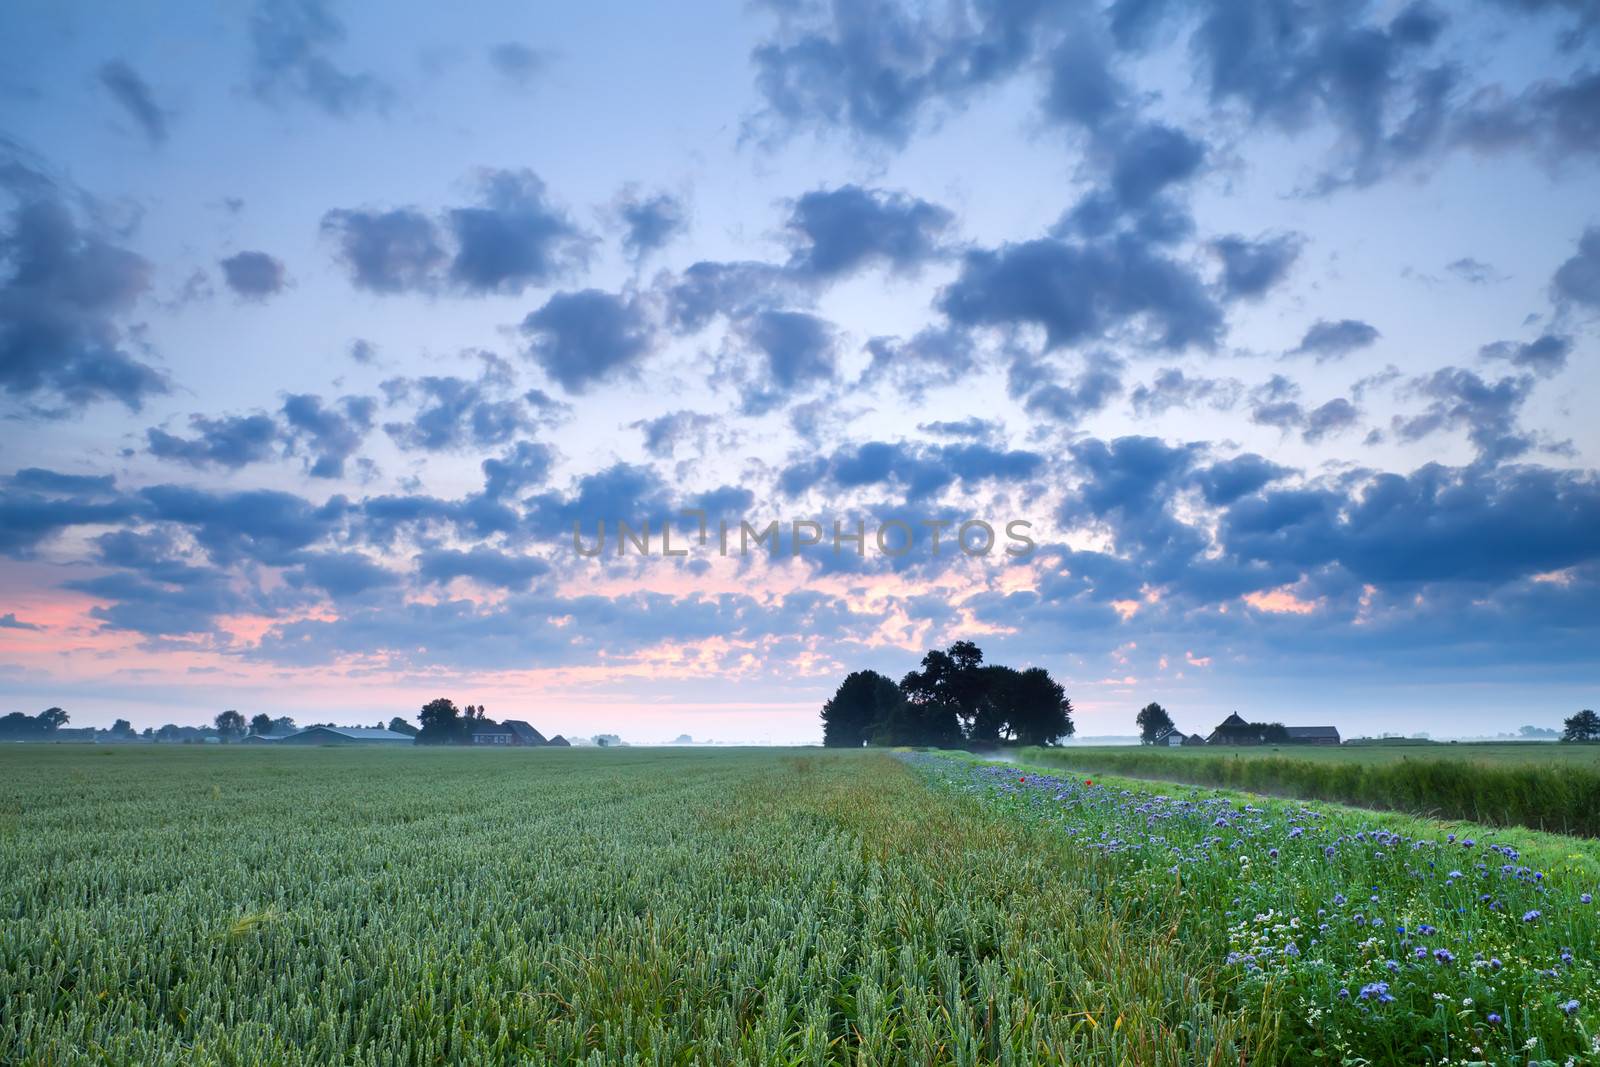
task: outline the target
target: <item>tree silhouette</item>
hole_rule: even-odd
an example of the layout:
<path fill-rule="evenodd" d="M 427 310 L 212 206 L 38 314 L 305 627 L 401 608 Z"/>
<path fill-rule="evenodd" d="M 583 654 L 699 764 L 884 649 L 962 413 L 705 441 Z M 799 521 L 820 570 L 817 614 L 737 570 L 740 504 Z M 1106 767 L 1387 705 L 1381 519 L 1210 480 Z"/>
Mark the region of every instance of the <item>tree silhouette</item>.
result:
<path fill-rule="evenodd" d="M 260 736 L 271 734 L 273 730 L 273 719 L 265 713 L 259 713 L 251 717 L 249 724 L 249 733 Z"/>
<path fill-rule="evenodd" d="M 1051 745 L 1075 731 L 1071 718 L 1072 706 L 1063 688 L 1044 668 L 1034 667 L 1021 672 L 1016 684 L 1016 700 L 1010 725 L 1017 740 L 1026 745 Z"/>
<path fill-rule="evenodd" d="M 418 717 L 421 727 L 417 739 L 418 744 L 446 744 L 459 743 L 464 739 L 466 724 L 453 702 L 446 698 L 437 698 L 422 707 Z"/>
<path fill-rule="evenodd" d="M 133 736 L 134 730 L 129 720 L 119 718 L 115 720 L 109 731 L 110 735 L 121 737 Z"/>
<path fill-rule="evenodd" d="M 874 671 L 865 670 L 850 673 L 823 707 L 824 745 L 828 747 L 860 747 L 873 737 L 874 732 L 894 714 L 903 697 L 893 681 Z"/>
<path fill-rule="evenodd" d="M 414 726 L 401 717 L 395 716 L 389 722 L 387 728 L 391 731 L 406 734 L 416 738 L 419 732 L 418 728 Z"/>
<path fill-rule="evenodd" d="M 217 715 L 214 720 L 214 725 L 222 740 L 227 741 L 243 736 L 246 730 L 246 722 L 242 714 L 235 710 L 225 710 Z"/>
<path fill-rule="evenodd" d="M 1564 729 L 1561 740 L 1568 742 L 1586 742 L 1600 740 L 1600 715 L 1589 709 L 1584 709 L 1573 716 L 1564 720 Z"/>
<path fill-rule="evenodd" d="M 1175 728 L 1173 721 L 1164 708 L 1158 703 L 1152 702 L 1139 711 L 1136 717 L 1136 722 L 1140 729 L 1141 742 L 1147 744 L 1153 744 Z"/>
<path fill-rule="evenodd" d="M 36 718 L 46 732 L 53 731 L 67 724 L 70 717 L 64 710 L 58 707 L 52 707 L 41 712 Z"/>

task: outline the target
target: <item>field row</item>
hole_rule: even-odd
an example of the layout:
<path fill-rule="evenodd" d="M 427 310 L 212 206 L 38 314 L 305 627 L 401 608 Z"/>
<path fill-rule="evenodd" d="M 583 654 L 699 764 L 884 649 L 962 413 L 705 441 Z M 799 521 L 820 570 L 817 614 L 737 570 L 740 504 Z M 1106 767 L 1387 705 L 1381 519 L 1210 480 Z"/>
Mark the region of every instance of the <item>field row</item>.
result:
<path fill-rule="evenodd" d="M 1046 775 L 944 755 L 700 750 L 529 751 L 156 749 L 103 751 L 65 748 L 0 754 L 0 1063 L 77 1063 L 1196 1064 L 1295 1062 L 1320 1051 L 1375 1063 L 1510 1061 L 1590 1055 L 1597 1012 L 1595 885 L 1600 884 L 1600 851 L 1587 843 L 1520 832 L 1454 837 L 1413 820 Z"/>
<path fill-rule="evenodd" d="M 1515 826 L 1589 837 L 1600 837 L 1600 746 L 1535 745 L 1390 748 L 1353 746 L 1324 749 L 1169 749 L 1162 747 L 1121 747 L 1033 748 L 1022 753 L 1030 762 L 1080 771 L 1180 782 L 1392 810 L 1436 818 L 1468 820 L 1490 826 Z"/>

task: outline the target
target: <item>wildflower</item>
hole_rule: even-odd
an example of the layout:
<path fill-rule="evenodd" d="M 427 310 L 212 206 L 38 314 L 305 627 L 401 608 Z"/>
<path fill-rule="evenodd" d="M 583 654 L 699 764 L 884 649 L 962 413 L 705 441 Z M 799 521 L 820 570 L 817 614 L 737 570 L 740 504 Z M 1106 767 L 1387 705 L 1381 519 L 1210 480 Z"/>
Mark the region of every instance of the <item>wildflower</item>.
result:
<path fill-rule="evenodd" d="M 1497 1012 L 1489 1012 L 1486 1017 L 1486 1021 L 1491 1025 L 1497 1025 L 1502 1022 L 1502 1018 Z"/>
<path fill-rule="evenodd" d="M 1491 958 L 1489 962 L 1492 969 L 1497 970 L 1501 969 L 1503 965 L 1501 960 L 1497 958 Z"/>
<path fill-rule="evenodd" d="M 1573 1015 L 1579 1009 L 1580 1003 L 1577 999 L 1572 999 L 1565 1002 L 1560 1005 L 1562 1011 L 1569 1016 Z"/>
<path fill-rule="evenodd" d="M 1400 969 L 1400 964 L 1394 960 L 1387 960 L 1385 964 L 1386 969 L 1393 973 L 1397 973 Z"/>
<path fill-rule="evenodd" d="M 1541 917 L 1541 911 L 1534 909 L 1525 913 L 1521 919 L 1526 923 L 1530 923 L 1535 921 Z"/>
<path fill-rule="evenodd" d="M 1580 902 L 1584 904 L 1590 904 L 1593 900 L 1592 894 L 1585 892 L 1580 895 Z"/>
<path fill-rule="evenodd" d="M 1346 897 L 1341 893 L 1336 893 L 1333 899 L 1333 903 L 1337 906 L 1342 905 L 1346 902 Z"/>
<path fill-rule="evenodd" d="M 1388 982 L 1378 981 L 1363 986 L 1359 995 L 1362 1000 L 1376 999 L 1380 1003 L 1390 1003 L 1396 999 L 1389 992 Z"/>
<path fill-rule="evenodd" d="M 1342 1000 L 1347 1000 L 1350 996 L 1349 990 L 1346 988 L 1341 988 L 1338 992 L 1338 998 Z"/>
<path fill-rule="evenodd" d="M 1268 854 L 1269 858 L 1276 859 L 1279 855 L 1279 850 L 1276 848 L 1270 848 Z"/>
<path fill-rule="evenodd" d="M 1442 964 L 1445 963 L 1453 962 L 1455 957 L 1449 949 L 1443 948 L 1434 949 L 1433 955 L 1436 961 Z"/>

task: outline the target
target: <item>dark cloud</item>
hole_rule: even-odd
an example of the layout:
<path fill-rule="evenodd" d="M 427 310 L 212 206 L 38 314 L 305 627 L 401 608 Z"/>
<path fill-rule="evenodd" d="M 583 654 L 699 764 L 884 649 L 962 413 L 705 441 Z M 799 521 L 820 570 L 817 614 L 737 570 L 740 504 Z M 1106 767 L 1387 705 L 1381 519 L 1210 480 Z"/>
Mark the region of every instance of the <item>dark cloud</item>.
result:
<path fill-rule="evenodd" d="M 85 496 L 110 495 L 115 494 L 115 478 L 111 475 L 96 476 L 68 474 L 41 468 L 25 468 L 17 471 L 6 480 L 8 485 L 16 489 L 53 494 Z"/>
<path fill-rule="evenodd" d="M 531 286 L 544 286 L 567 275 L 587 261 L 588 241 L 564 212 L 548 203 L 544 183 L 531 170 L 488 170 L 480 176 L 481 206 L 451 209 L 448 213 L 448 224 L 455 237 L 458 249 L 450 266 L 450 280 L 466 292 L 516 294 Z"/>
<path fill-rule="evenodd" d="M 1471 257 L 1462 257 L 1447 264 L 1445 269 L 1462 280 L 1472 284 L 1485 284 L 1503 279 L 1501 275 L 1490 265 Z"/>
<path fill-rule="evenodd" d="M 1122 206 L 1134 208 L 1147 204 L 1169 186 L 1186 181 L 1198 171 L 1205 155 L 1205 146 L 1182 130 L 1159 123 L 1147 123 L 1134 129 L 1117 143 L 1110 176 L 1110 185 Z"/>
<path fill-rule="evenodd" d="M 1141 383 L 1132 390 L 1130 398 L 1134 411 L 1141 416 L 1163 414 L 1173 408 L 1190 408 L 1203 405 L 1219 411 L 1230 410 L 1236 405 L 1243 391 L 1243 384 L 1237 380 L 1187 376 L 1180 368 L 1164 368 L 1149 385 Z"/>
<path fill-rule="evenodd" d="M 801 278 L 823 280 L 835 278 L 879 262 L 896 272 L 913 272 L 926 262 L 945 254 L 941 242 L 954 217 L 944 207 L 904 194 L 846 184 L 836 189 L 806 193 L 795 201 L 787 224 L 795 247 L 787 268 Z"/>
<path fill-rule="evenodd" d="M 557 292 L 543 306 L 528 315 L 521 324 L 521 332 L 530 339 L 527 355 L 540 365 L 547 375 L 571 393 L 582 393 L 594 385 L 630 373 L 655 347 L 654 329 L 636 295 L 614 294 L 594 289 L 571 292 Z"/>
<path fill-rule="evenodd" d="M 78 410 L 99 399 L 114 399 L 137 411 L 147 397 L 170 390 L 166 376 L 125 350 L 120 321 L 149 289 L 150 266 L 142 257 L 118 245 L 92 227 L 79 227 L 59 191 L 44 177 L 0 156 L 0 189 L 11 196 L 12 206 L 0 235 L 0 390 L 31 403 L 59 404 Z"/>
<path fill-rule="evenodd" d="M 653 456 L 664 459 L 672 459 L 677 448 L 687 444 L 704 453 L 708 434 L 718 426 L 718 420 L 711 416 L 686 410 L 679 410 L 653 418 L 630 423 L 628 428 L 642 431 L 645 450 Z"/>
<path fill-rule="evenodd" d="M 1222 261 L 1223 271 L 1221 281 L 1224 294 L 1230 298 L 1258 298 L 1283 280 L 1299 256 L 1304 239 L 1299 234 L 1282 234 L 1273 236 L 1262 236 L 1253 241 L 1238 235 L 1228 235 L 1214 240 L 1210 246 Z"/>
<path fill-rule="evenodd" d="M 162 561 L 162 566 L 147 573 L 120 572 L 62 583 L 64 588 L 81 592 L 107 602 L 90 608 L 90 615 L 100 621 L 103 630 L 134 632 L 148 638 L 171 637 L 214 633 L 218 616 L 239 613 L 255 605 L 235 588 L 227 573 L 214 568 L 188 566 L 175 561 Z"/>
<path fill-rule="evenodd" d="M 37 489 L 11 488 L 0 492 L 0 553 L 19 558 L 28 558 L 39 545 L 68 527 L 119 524 L 140 514 L 142 509 L 139 501 L 109 492 L 97 485 L 82 489 L 61 483 L 50 485 L 47 481 Z M 46 476 L 54 472 L 39 472 Z"/>
<path fill-rule="evenodd" d="M 760 369 L 740 382 L 743 412 L 750 415 L 759 415 L 780 406 L 797 393 L 833 379 L 836 367 L 836 332 L 829 322 L 807 313 L 791 311 L 761 311 L 740 325 L 746 344 L 761 355 Z"/>
<path fill-rule="evenodd" d="M 1206 502 L 1215 506 L 1229 505 L 1241 497 L 1256 492 L 1273 482 L 1281 480 L 1293 473 L 1290 469 L 1272 462 L 1255 453 L 1246 453 L 1229 460 L 1218 462 L 1196 471 L 1194 477 Z"/>
<path fill-rule="evenodd" d="M 1361 320 L 1344 319 L 1339 321 L 1319 320 L 1309 327 L 1298 346 L 1289 353 L 1297 355 L 1311 355 L 1319 362 L 1342 358 L 1351 352 L 1375 343 L 1380 335 L 1378 330 Z"/>
<path fill-rule="evenodd" d="M 1410 475 L 1380 474 L 1346 494 L 1327 490 L 1282 491 L 1244 498 L 1227 511 L 1218 540 L 1229 555 L 1242 561 L 1288 565 L 1300 571 L 1337 564 L 1360 582 L 1405 586 L 1421 582 L 1496 582 L 1560 570 L 1600 556 L 1592 531 L 1600 524 L 1600 487 L 1591 473 L 1524 466 L 1449 468 L 1430 463 Z"/>
<path fill-rule="evenodd" d="M 244 298 L 260 300 L 282 291 L 286 284 L 286 271 L 283 263 L 267 253 L 256 251 L 243 251 L 220 261 L 226 283 L 235 293 Z"/>
<path fill-rule="evenodd" d="M 326 552 L 303 555 L 299 580 L 326 593 L 336 600 L 355 598 L 370 592 L 398 585 L 400 576 L 376 563 L 359 552 Z"/>
<path fill-rule="evenodd" d="M 1559 304 L 1579 304 L 1591 309 L 1600 309 L 1600 227 L 1589 227 L 1580 238 L 1577 252 L 1557 269 L 1551 284 L 1552 298 Z"/>
<path fill-rule="evenodd" d="M 152 144 L 162 144 L 168 137 L 167 123 L 168 113 L 156 104 L 148 86 L 135 70 L 124 61 L 114 60 L 103 65 L 99 72 L 100 81 L 116 101 L 139 125 L 144 134 Z"/>
<path fill-rule="evenodd" d="M 536 537 L 551 539 L 571 539 L 574 523 L 582 523 L 586 538 L 593 538 L 596 522 L 627 521 L 636 528 L 644 522 L 656 525 L 669 518 L 681 523 L 680 511 L 697 508 L 705 511 L 713 527 L 719 518 L 743 518 L 756 497 L 747 489 L 724 486 L 706 493 L 675 496 L 658 473 L 648 467 L 619 463 L 576 479 L 574 492 L 550 491 L 527 499 L 526 528 Z"/>
<path fill-rule="evenodd" d="M 998 438 L 1002 432 L 1002 426 L 996 421 L 986 420 L 975 416 L 955 421 L 939 421 L 918 424 L 918 430 L 934 435 L 944 437 L 967 438 L 978 440 Z"/>
<path fill-rule="evenodd" d="M 863 384 L 873 384 L 881 380 L 890 380 L 910 398 L 920 398 L 927 389 L 954 384 L 977 370 L 979 353 L 970 335 L 965 330 L 928 327 L 906 340 L 896 337 L 873 337 L 865 346 L 872 359 L 862 377 Z"/>
<path fill-rule="evenodd" d="M 1479 462 L 1494 464 L 1522 455 L 1532 447 L 1533 439 L 1520 431 L 1517 422 L 1520 410 L 1532 388 L 1535 378 L 1525 375 L 1489 382 L 1470 371 L 1454 367 L 1447 367 L 1411 382 L 1411 391 L 1431 400 L 1426 410 L 1414 416 L 1394 416 L 1394 431 L 1402 440 L 1415 441 L 1438 432 L 1464 428 L 1470 441 L 1477 450 Z"/>
<path fill-rule="evenodd" d="M 18 619 L 14 612 L 7 612 L 0 616 L 0 629 L 10 629 L 30 631 L 40 631 L 45 630 L 43 626 Z"/>
<path fill-rule="evenodd" d="M 282 567 L 300 562 L 300 551 L 326 538 L 349 508 L 344 497 L 335 497 L 319 507 L 293 494 L 269 490 L 215 492 L 173 485 L 156 485 L 141 490 L 142 512 L 152 519 L 185 525 L 219 567 L 248 560 Z"/>
<path fill-rule="evenodd" d="M 1302 431 L 1302 438 L 1309 443 L 1317 443 L 1329 436 L 1337 434 L 1355 425 L 1359 418 L 1359 410 L 1347 399 L 1341 397 L 1328 401 L 1307 413 Z"/>
<path fill-rule="evenodd" d="M 518 42 L 503 42 L 490 47 L 488 51 L 489 62 L 495 71 L 508 82 L 520 88 L 527 88 L 543 73 L 548 64 L 547 56 L 542 52 Z"/>
<path fill-rule="evenodd" d="M 288 93 L 306 98 L 330 115 L 344 117 L 366 110 L 385 111 L 393 98 L 392 90 L 370 73 L 349 73 L 338 66 L 327 54 L 344 41 L 345 28 L 321 0 L 259 0 L 251 17 L 250 34 L 253 61 L 252 89 L 261 100 L 272 100 Z"/>
<path fill-rule="evenodd" d="M 201 469 L 211 466 L 233 469 L 272 458 L 279 435 L 278 428 L 271 417 L 261 414 L 249 416 L 227 416 L 214 418 L 193 414 L 189 420 L 194 436 L 185 439 L 157 428 L 148 429 L 147 436 L 149 454 Z"/>
<path fill-rule="evenodd" d="M 1205 15 L 1191 40 L 1214 104 L 1237 103 L 1256 122 L 1267 122 L 1295 134 L 1320 119 L 1332 123 L 1340 133 L 1340 156 L 1317 183 L 1318 191 L 1373 182 L 1401 162 L 1412 159 L 1438 144 L 1443 132 L 1448 97 L 1455 84 L 1455 72 L 1448 66 L 1426 66 L 1425 54 L 1444 16 L 1414 4 L 1385 26 L 1360 22 L 1360 9 L 1340 4 L 1218 4 Z"/>
<path fill-rule="evenodd" d="M 1047 348 L 1101 340 L 1135 327 L 1149 344 L 1166 349 L 1214 346 L 1222 329 L 1222 314 L 1197 276 L 1186 266 L 1167 258 L 1128 234 L 1110 240 L 1075 243 L 1047 238 L 966 253 L 959 277 L 941 292 L 937 304 L 953 322 L 968 326 L 1039 326 L 1045 331 Z"/>
<path fill-rule="evenodd" d="M 423 581 L 443 585 L 457 578 L 467 578 L 481 585 L 519 591 L 528 589 L 534 579 L 550 572 L 549 564 L 537 557 L 510 554 L 483 546 L 476 546 L 469 551 L 438 549 L 425 552 L 417 557 L 418 572 Z"/>
<path fill-rule="evenodd" d="M 756 131 L 778 137 L 797 127 L 847 128 L 863 139 L 893 145 L 904 144 L 932 102 L 959 108 L 974 91 L 1006 79 L 1030 58 L 1041 22 L 1048 16 L 1049 6 L 1036 0 L 984 5 L 950 11 L 947 24 L 929 14 L 913 13 L 891 0 L 870 0 L 862 3 L 816 6 L 803 21 L 787 20 L 780 39 L 759 45 L 752 54 L 758 88 L 767 106 L 751 126 Z"/>
<path fill-rule="evenodd" d="M 1551 334 L 1545 334 L 1531 342 L 1521 343 L 1509 341 L 1496 342 L 1482 346 L 1479 352 L 1480 358 L 1492 360 L 1507 360 L 1515 366 L 1529 370 L 1542 376 L 1552 375 L 1565 368 L 1573 343 L 1570 337 Z"/>
<path fill-rule="evenodd" d="M 1030 414 L 1074 427 L 1085 418 L 1102 410 L 1123 393 L 1122 376 L 1125 365 L 1114 357 L 1102 352 L 1094 352 L 1085 357 L 1080 372 L 1063 384 L 1053 367 L 1043 362 L 1024 357 L 1013 363 L 1008 380 L 1008 389 L 1013 397 L 1021 399 L 1025 408 Z"/>
<path fill-rule="evenodd" d="M 440 231 L 429 217 L 413 209 L 397 209 L 389 211 L 333 210 L 324 215 L 321 226 L 323 232 L 335 237 L 339 244 L 339 256 L 350 271 L 353 285 L 378 293 L 391 294 L 417 290 L 426 291 L 437 285 L 436 271 L 447 259 Z"/>
<path fill-rule="evenodd" d="M 484 497 L 496 500 L 511 494 L 543 484 L 547 479 L 556 458 L 553 448 L 545 444 L 520 440 L 508 451 L 499 457 L 491 457 L 482 461 L 481 468 L 485 476 Z"/>
<path fill-rule="evenodd" d="M 686 207 L 680 198 L 666 193 L 644 196 L 628 190 L 617 198 L 615 205 L 617 216 L 624 228 L 622 243 L 625 254 L 635 263 L 640 262 L 652 253 L 664 247 L 687 230 L 688 218 Z"/>
<path fill-rule="evenodd" d="M 1204 548 L 1204 535 L 1175 518 L 1170 510 L 1178 491 L 1187 483 L 1199 449 L 1193 445 L 1170 446 L 1152 437 L 1128 436 L 1107 443 L 1093 437 L 1075 442 L 1068 448 L 1081 481 L 1064 502 L 1059 516 L 1068 526 L 1081 526 L 1090 518 L 1105 524 L 1112 532 L 1119 550 L 1143 556 L 1147 580 L 1165 581 Z"/>
<path fill-rule="evenodd" d="M 1560 164 L 1574 157 L 1600 155 L 1600 121 L 1594 117 L 1600 112 L 1600 71 L 1583 69 L 1566 82 L 1542 81 L 1509 98 L 1497 87 L 1481 89 L 1454 119 L 1453 134 L 1455 142 L 1480 151 L 1493 152 L 1515 147 L 1529 147 L 1541 153 L 1551 163 Z"/>
<path fill-rule="evenodd" d="M 707 326 L 720 314 L 733 319 L 744 318 L 763 307 L 785 303 L 802 289 L 795 277 L 779 266 L 751 261 L 731 262 L 699 261 L 674 278 L 663 282 L 667 319 L 674 330 L 683 333 L 695 332 Z"/>
<path fill-rule="evenodd" d="M 404 450 L 446 451 L 468 447 L 491 447 L 507 443 L 520 434 L 531 432 L 533 425 L 523 398 L 496 398 L 494 382 L 484 379 L 474 381 L 452 376 L 429 376 L 417 379 L 393 379 L 383 384 L 393 403 L 419 393 L 422 400 L 410 421 L 395 421 L 384 424 L 384 431 Z"/>
<path fill-rule="evenodd" d="M 308 472 L 313 478 L 343 478 L 347 460 L 357 453 L 373 423 L 377 403 L 372 397 L 344 397 L 334 405 L 325 405 L 319 396 L 312 394 L 291 394 L 286 397 L 281 413 L 288 428 L 286 435 L 294 447 L 304 447 L 310 455 Z"/>
<path fill-rule="evenodd" d="M 820 484 L 843 490 L 883 486 L 901 490 L 907 502 L 930 499 L 958 482 L 968 488 L 991 482 L 1022 483 L 1036 478 L 1043 470 L 1045 458 L 1036 452 L 998 449 L 979 443 L 946 444 L 923 446 L 902 442 L 871 442 L 839 448 L 830 455 L 797 461 L 780 472 L 779 487 L 788 496 L 795 497 Z"/>

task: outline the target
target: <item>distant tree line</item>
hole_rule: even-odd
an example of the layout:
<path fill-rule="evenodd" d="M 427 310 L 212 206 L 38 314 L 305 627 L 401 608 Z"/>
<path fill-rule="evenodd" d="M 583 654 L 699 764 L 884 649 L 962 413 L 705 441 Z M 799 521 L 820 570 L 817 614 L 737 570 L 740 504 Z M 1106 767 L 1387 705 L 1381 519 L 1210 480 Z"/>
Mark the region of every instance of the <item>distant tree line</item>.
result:
<path fill-rule="evenodd" d="M 71 720 L 68 714 L 59 707 L 52 707 L 32 716 L 19 712 L 11 712 L 0 718 L 0 739 L 11 740 L 44 740 Z"/>
<path fill-rule="evenodd" d="M 1072 706 L 1062 687 L 1041 667 L 1019 670 L 1003 665 L 984 663 L 982 650 L 972 641 L 958 641 L 946 650 L 931 650 L 922 658 L 921 669 L 908 672 L 898 684 L 873 670 L 851 672 L 822 710 L 825 746 L 858 748 L 865 744 L 953 747 L 965 744 L 1010 742 L 1048 746 L 1073 733 Z"/>

